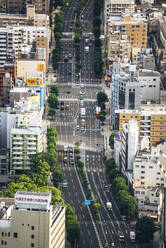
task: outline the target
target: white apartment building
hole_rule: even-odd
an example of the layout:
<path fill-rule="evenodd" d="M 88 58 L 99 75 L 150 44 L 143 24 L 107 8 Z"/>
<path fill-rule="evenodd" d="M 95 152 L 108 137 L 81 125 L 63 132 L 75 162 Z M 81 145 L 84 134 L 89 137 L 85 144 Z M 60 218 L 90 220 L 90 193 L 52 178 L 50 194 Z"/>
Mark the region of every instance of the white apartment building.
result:
<path fill-rule="evenodd" d="M 10 133 L 12 129 L 13 128 L 19 125 L 20 127 L 23 126 L 29 127 L 27 126 L 34 127 L 42 127 L 42 111 L 40 110 L 34 110 L 34 112 L 31 108 L 30 110 L 26 109 L 22 101 L 20 104 L 16 106 L 12 109 L 8 108 L 0 113 L 0 138 L 1 136 L 0 143 L 0 149 L 5 148 L 9 149 L 10 145 Z"/>
<path fill-rule="evenodd" d="M 132 120 L 127 124 L 123 124 L 122 128 L 121 143 L 121 153 L 120 151 L 121 157 L 121 164 L 122 172 L 125 174 L 126 171 L 132 171 L 133 169 L 133 162 L 135 158 L 138 148 L 138 126 L 136 121 Z"/>
<path fill-rule="evenodd" d="M 65 207 L 58 205 L 60 206 L 51 205 L 51 193 L 23 192 L 18 191 L 15 195 L 13 204 L 7 204 L 8 200 L 4 198 L 0 205 L 0 246 L 7 248 L 15 248 L 13 247 L 22 248 L 27 248 L 31 247 L 42 248 L 65 248 Z"/>
<path fill-rule="evenodd" d="M 44 149 L 44 137 L 42 128 L 38 127 L 17 127 L 12 129 L 11 128 L 10 137 L 10 170 L 11 174 L 15 174 L 15 173 L 24 171 L 29 169 L 29 155 L 31 154 L 35 154 L 43 151 Z"/>
<path fill-rule="evenodd" d="M 151 152 L 146 152 L 139 153 L 133 162 L 133 184 L 141 187 L 142 186 L 148 187 L 148 186 L 152 187 L 165 186 L 166 182 L 166 156 L 160 152 L 160 151 L 159 147 L 152 147 Z"/>
<path fill-rule="evenodd" d="M 138 81 L 140 82 L 141 88 L 141 101 L 145 103 L 149 101 L 153 103 L 160 103 L 160 81 L 161 83 L 160 77 L 160 73 L 156 71 L 147 70 L 143 69 L 145 70 L 140 70 L 138 73 Z"/>
<path fill-rule="evenodd" d="M 139 187 L 139 186 L 134 188 L 134 193 L 136 198 L 138 210 L 139 217 L 144 216 L 148 216 L 152 218 L 156 221 L 160 221 L 161 211 L 162 209 L 163 195 L 161 191 L 158 187 Z"/>

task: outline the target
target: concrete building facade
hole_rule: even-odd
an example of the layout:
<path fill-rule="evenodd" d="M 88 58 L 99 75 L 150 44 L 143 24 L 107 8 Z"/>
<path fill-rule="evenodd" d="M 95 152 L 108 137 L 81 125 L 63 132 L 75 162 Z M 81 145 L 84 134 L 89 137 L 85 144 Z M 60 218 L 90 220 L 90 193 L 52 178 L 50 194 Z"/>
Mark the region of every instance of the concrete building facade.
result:
<path fill-rule="evenodd" d="M 136 121 L 132 120 L 127 124 L 123 124 L 122 128 L 121 141 L 121 150 L 120 154 L 121 160 L 121 168 L 123 173 L 125 173 L 125 171 L 132 171 L 133 169 L 133 162 L 137 153 L 138 149 L 138 126 Z"/>
<path fill-rule="evenodd" d="M 5 198 L 3 199 L 4 203 L 1 203 L 1 207 L 0 214 L 1 212 L 0 225 L 0 241 L 1 247 L 11 248 L 15 247 L 22 248 L 22 247 L 27 248 L 31 247 L 44 248 L 65 248 L 65 209 L 63 206 L 59 206 L 51 205 L 51 193 L 22 192 L 18 191 L 15 195 L 14 202 L 12 205 L 5 204 Z"/>
<path fill-rule="evenodd" d="M 138 81 L 140 82 L 141 90 L 141 100 L 143 103 L 147 103 L 149 101 L 152 103 L 160 103 L 160 85 L 161 81 L 160 77 L 160 73 L 156 71 L 146 70 L 140 70 L 138 73 Z"/>
<path fill-rule="evenodd" d="M 129 71 L 130 72 L 126 73 L 121 70 L 121 66 L 120 63 L 114 63 L 113 66 L 112 73 L 111 94 L 112 98 L 111 103 L 111 114 L 110 112 L 111 120 L 111 124 L 114 129 L 115 123 L 115 111 L 118 109 L 140 109 L 141 95 L 141 91 L 139 82 L 136 79 L 134 75 L 135 75 L 135 66 L 133 66 L 129 64 Z"/>
<path fill-rule="evenodd" d="M 35 154 L 43 151 L 44 149 L 44 137 L 42 128 L 36 127 L 35 128 L 29 127 L 22 127 L 18 126 L 18 127 L 11 129 L 10 136 L 10 173 L 13 174 L 21 173 L 22 172 L 29 169 L 29 155 L 31 154 Z"/>
<path fill-rule="evenodd" d="M 143 105 L 141 111 L 128 110 L 122 109 L 124 110 L 116 110 L 115 113 L 115 130 L 122 131 L 122 126 L 124 123 L 128 123 L 131 119 L 137 120 L 138 125 L 139 129 L 139 134 L 142 139 L 145 136 L 147 136 L 150 142 L 150 146 L 154 146 L 159 142 L 166 140 L 166 113 L 165 106 L 161 105 Z"/>

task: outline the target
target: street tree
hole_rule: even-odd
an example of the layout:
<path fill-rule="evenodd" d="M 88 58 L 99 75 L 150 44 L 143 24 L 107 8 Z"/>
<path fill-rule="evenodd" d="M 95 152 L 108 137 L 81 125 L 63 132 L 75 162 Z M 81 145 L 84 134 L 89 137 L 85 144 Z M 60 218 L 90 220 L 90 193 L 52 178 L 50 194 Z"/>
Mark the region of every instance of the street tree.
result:
<path fill-rule="evenodd" d="M 112 133 L 109 138 L 109 145 L 111 149 L 114 149 L 114 137 L 115 135 L 116 134 Z"/>
<path fill-rule="evenodd" d="M 51 108 L 52 109 L 49 109 L 48 115 L 53 117 L 54 116 L 56 115 L 56 110 Z"/>
<path fill-rule="evenodd" d="M 75 219 L 71 216 L 70 220 L 68 216 L 67 231 L 67 239 L 70 243 L 71 244 L 71 248 L 73 248 L 77 247 L 79 241 L 80 235 L 80 226 L 77 220 L 78 219 Z"/>
<path fill-rule="evenodd" d="M 93 201 L 92 199 L 91 204 L 90 206 L 93 213 L 96 217 L 100 214 L 102 208 L 100 203 L 99 203 L 94 200 Z"/>
<path fill-rule="evenodd" d="M 104 93 L 106 92 L 100 91 L 99 91 L 97 95 L 97 100 L 100 107 L 100 104 L 107 102 L 108 102 L 108 96 Z"/>
<path fill-rule="evenodd" d="M 48 101 L 49 107 L 53 108 L 57 108 L 59 103 L 58 100 L 57 96 L 55 94 L 51 93 L 48 98 Z"/>
<path fill-rule="evenodd" d="M 63 171 L 59 168 L 55 168 L 57 169 L 54 169 L 52 175 L 53 179 L 53 183 L 55 187 L 58 187 L 59 183 L 62 183 L 64 179 L 64 175 Z"/>
<path fill-rule="evenodd" d="M 52 85 L 51 88 L 51 93 L 56 94 L 54 95 L 59 96 L 59 86 L 57 85 Z"/>
<path fill-rule="evenodd" d="M 143 217 L 142 217 L 138 219 L 137 218 L 136 227 L 136 241 L 140 244 L 148 243 L 152 240 L 153 240 L 155 229 L 154 222 L 152 218 L 145 216 Z"/>
<path fill-rule="evenodd" d="M 120 190 L 126 190 L 127 192 L 128 188 L 128 185 L 127 187 L 126 182 L 124 178 L 120 176 L 119 176 L 115 178 L 114 177 L 113 183 L 115 188 L 117 192 Z"/>

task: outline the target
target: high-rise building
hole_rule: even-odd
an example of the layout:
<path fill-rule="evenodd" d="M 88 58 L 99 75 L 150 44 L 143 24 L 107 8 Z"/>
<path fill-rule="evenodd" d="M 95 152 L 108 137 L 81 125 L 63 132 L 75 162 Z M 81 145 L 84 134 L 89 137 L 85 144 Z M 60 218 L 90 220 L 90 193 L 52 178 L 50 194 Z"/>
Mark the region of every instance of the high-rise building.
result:
<path fill-rule="evenodd" d="M 113 128 L 115 124 L 115 110 L 120 109 L 140 109 L 140 105 L 141 99 L 140 94 L 141 96 L 140 86 L 139 82 L 136 80 L 135 75 L 135 69 L 136 69 L 134 65 L 130 65 L 129 67 L 129 71 L 130 72 L 126 73 L 121 70 L 121 66 L 120 63 L 114 63 L 113 65 L 112 74 L 111 95 L 112 96 L 111 103 L 111 115 L 110 113 L 111 119 L 111 124 Z"/>
<path fill-rule="evenodd" d="M 18 191 L 15 195 L 13 205 L 6 202 L 5 197 L 1 203 L 0 214 L 0 247 L 13 248 L 15 247 L 20 248 L 27 248 L 31 247 L 42 248 L 65 248 L 65 207 L 58 205 L 51 205 L 51 193 L 22 192 Z"/>
<path fill-rule="evenodd" d="M 25 126 L 23 127 L 17 127 L 12 129 L 10 135 L 10 170 L 11 174 L 17 174 L 29 169 L 29 156 L 30 154 L 34 154 L 42 152 L 44 150 L 44 146 L 43 141 L 44 143 L 44 137 L 42 128 L 38 127 L 35 128 L 29 127 L 26 128 Z"/>
<path fill-rule="evenodd" d="M 142 105 L 141 107 L 141 111 L 135 110 L 128 110 L 124 109 L 118 110 L 115 111 L 115 130 L 122 132 L 122 125 L 129 122 L 129 120 L 137 120 L 137 122 L 139 129 L 139 135 L 141 139 L 145 136 L 149 139 L 150 143 L 150 146 L 154 146 L 158 143 L 162 141 L 166 140 L 166 109 L 164 105 L 154 105 L 150 104 L 148 105 Z"/>
<path fill-rule="evenodd" d="M 0 46 L 0 68 L 3 68 L 5 63 L 8 61 L 14 61 L 12 60 L 16 57 L 15 56 L 13 48 L 13 33 L 10 27 L 6 27 L 8 28 L 0 28 L 0 41 L 1 39 Z"/>
<path fill-rule="evenodd" d="M 132 171 L 133 169 L 133 162 L 135 158 L 138 148 L 138 126 L 136 121 L 135 120 L 131 120 L 128 124 L 123 124 L 122 129 L 121 142 L 122 140 L 121 147 L 121 168 L 124 174 L 127 171 Z"/>

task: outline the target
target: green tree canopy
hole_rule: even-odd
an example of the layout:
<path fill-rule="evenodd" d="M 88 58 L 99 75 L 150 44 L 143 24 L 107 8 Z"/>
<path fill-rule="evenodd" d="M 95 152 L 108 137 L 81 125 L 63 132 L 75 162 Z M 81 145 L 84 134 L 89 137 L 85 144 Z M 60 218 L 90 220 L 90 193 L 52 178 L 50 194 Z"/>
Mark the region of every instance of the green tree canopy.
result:
<path fill-rule="evenodd" d="M 112 133 L 109 138 L 109 146 L 112 148 L 110 149 L 114 149 L 114 138 L 115 134 L 113 133 Z"/>
<path fill-rule="evenodd" d="M 53 108 L 57 108 L 59 103 L 58 100 L 57 96 L 55 94 L 51 93 L 48 98 L 48 101 L 49 107 Z"/>
<path fill-rule="evenodd" d="M 120 176 L 119 176 L 115 178 L 114 177 L 113 183 L 117 192 L 120 190 L 126 190 L 127 192 L 128 188 L 128 185 L 127 187 L 126 182 L 124 178 Z"/>
<path fill-rule="evenodd" d="M 142 217 L 137 220 L 136 227 L 136 240 L 139 244 L 148 243 L 152 240 L 153 240 L 153 236 L 155 231 L 154 222 L 152 218 L 145 216 L 143 217 Z"/>
<path fill-rule="evenodd" d="M 97 96 L 97 100 L 100 107 L 100 104 L 107 102 L 108 102 L 108 96 L 104 93 L 106 92 L 101 91 L 99 92 L 98 92 Z"/>
<path fill-rule="evenodd" d="M 58 187 L 59 183 L 62 183 L 64 179 L 64 175 L 63 171 L 59 168 L 55 168 L 57 169 L 54 169 L 52 174 L 53 178 L 53 183 L 55 187 Z"/>
<path fill-rule="evenodd" d="M 51 93 L 56 94 L 54 95 L 59 96 L 59 86 L 57 85 L 52 85 L 51 88 Z"/>

